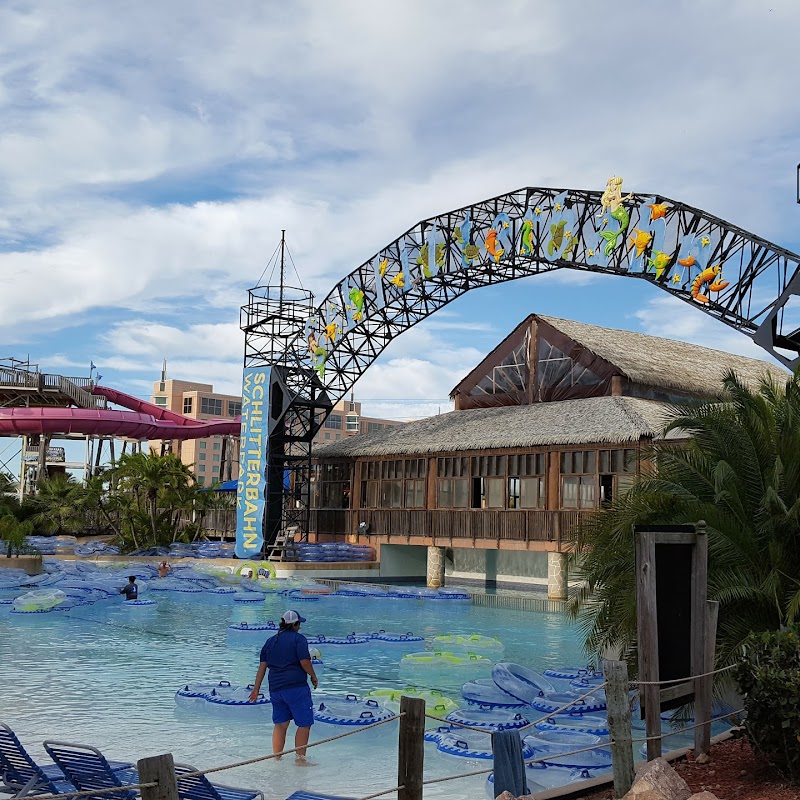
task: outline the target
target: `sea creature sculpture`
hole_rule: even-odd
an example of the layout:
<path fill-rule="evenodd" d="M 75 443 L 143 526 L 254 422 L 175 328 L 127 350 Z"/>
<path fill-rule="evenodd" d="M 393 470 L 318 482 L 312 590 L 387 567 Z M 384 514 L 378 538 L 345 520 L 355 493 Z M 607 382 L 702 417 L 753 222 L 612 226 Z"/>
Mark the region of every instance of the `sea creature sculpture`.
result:
<path fill-rule="evenodd" d="M 425 278 L 432 278 L 433 276 L 430 270 L 429 263 L 429 251 L 427 243 L 420 248 L 420 253 L 415 262 L 422 268 L 422 273 Z M 443 269 L 445 265 L 445 249 L 443 243 L 438 243 L 435 249 L 435 263 L 439 269 Z"/>
<path fill-rule="evenodd" d="M 625 200 L 631 199 L 633 195 L 622 196 L 622 191 L 623 177 L 613 176 L 607 180 L 606 188 L 601 197 L 601 212 L 596 216 L 602 216 L 608 210 L 613 218 L 615 212 L 620 208 Z"/>
<path fill-rule="evenodd" d="M 647 204 L 647 207 L 651 209 L 650 220 L 652 221 L 657 219 L 664 218 L 669 207 L 667 204 L 661 203 L 654 203 L 652 204 Z"/>
<path fill-rule="evenodd" d="M 490 228 L 485 237 L 485 245 L 487 253 L 493 257 L 496 264 L 504 254 L 504 249 L 499 247 L 497 240 L 498 231 L 494 228 Z"/>
<path fill-rule="evenodd" d="M 629 238 L 629 242 L 628 251 L 635 247 L 635 254 L 637 258 L 641 256 L 652 240 L 652 235 L 648 232 L 637 228 L 633 230 L 633 234 Z"/>
<path fill-rule="evenodd" d="M 619 205 L 615 210 L 611 212 L 611 217 L 617 221 L 620 226 L 618 230 L 614 231 L 598 231 L 599 235 L 606 243 L 603 250 L 605 256 L 610 256 L 613 251 L 616 247 L 620 238 L 625 235 L 629 222 L 629 214 L 623 205 Z M 607 219 L 608 218 L 604 218 L 604 225 Z"/>
<path fill-rule="evenodd" d="M 531 219 L 525 219 L 522 224 L 521 237 L 521 242 L 520 255 L 532 255 L 534 247 L 533 238 L 533 223 Z"/>
<path fill-rule="evenodd" d="M 331 342 L 335 342 L 336 337 L 341 331 L 340 327 L 337 323 L 333 322 L 325 325 L 325 337 Z"/>
<path fill-rule="evenodd" d="M 548 254 L 551 256 L 561 249 L 562 245 L 564 244 L 565 234 L 566 220 L 562 220 L 558 222 L 550 225 L 550 231 L 551 235 L 547 247 Z"/>
<path fill-rule="evenodd" d="M 705 288 L 709 293 L 713 292 L 716 293 L 721 291 L 729 285 L 729 282 L 721 280 L 721 276 L 722 264 L 716 264 L 702 271 L 694 280 L 691 287 L 691 296 L 696 302 L 706 304 L 709 302 L 709 296 L 700 293 Z"/>
<path fill-rule="evenodd" d="M 403 288 L 405 284 L 404 283 L 404 276 L 403 272 L 399 272 L 398 274 L 393 277 L 389 282 L 399 288 Z"/>
<path fill-rule="evenodd" d="M 702 247 L 706 247 L 710 244 L 710 240 L 709 238 L 705 236 L 701 238 L 701 245 Z"/>
<path fill-rule="evenodd" d="M 327 352 L 325 348 L 320 346 L 313 331 L 308 335 L 308 345 L 314 367 L 318 372 L 320 379 L 324 379 L 325 367 L 325 363 L 327 356 Z"/>
<path fill-rule="evenodd" d="M 349 292 L 349 297 L 355 309 L 359 312 L 363 312 L 364 298 L 364 292 L 356 287 L 352 287 Z"/>
<path fill-rule="evenodd" d="M 379 265 L 379 273 L 382 278 L 388 269 L 389 265 L 388 259 L 383 259 Z"/>
<path fill-rule="evenodd" d="M 677 263 L 684 267 L 692 267 L 696 263 L 696 259 L 691 255 L 690 255 L 682 259 L 678 259 Z"/>
<path fill-rule="evenodd" d="M 478 246 L 473 244 L 467 243 L 465 245 L 461 227 L 456 227 L 454 230 L 454 237 L 459 246 L 462 248 L 462 252 L 467 265 L 469 265 L 476 259 L 480 258 L 480 250 Z"/>
<path fill-rule="evenodd" d="M 660 279 L 669 263 L 671 259 L 671 255 L 660 251 L 655 251 L 652 257 L 647 260 L 648 269 L 650 266 L 654 267 L 656 280 Z"/>

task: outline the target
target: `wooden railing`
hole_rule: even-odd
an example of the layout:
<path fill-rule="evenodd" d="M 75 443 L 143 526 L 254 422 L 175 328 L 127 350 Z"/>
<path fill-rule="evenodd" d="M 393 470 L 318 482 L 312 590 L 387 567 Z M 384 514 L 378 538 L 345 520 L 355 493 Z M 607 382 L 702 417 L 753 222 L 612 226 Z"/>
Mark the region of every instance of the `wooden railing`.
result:
<path fill-rule="evenodd" d="M 467 541 L 484 540 L 527 542 L 539 541 L 559 543 L 589 511 L 551 510 L 456 510 L 368 509 L 353 511 L 345 509 L 313 509 L 310 515 L 310 533 L 321 535 L 340 535 L 356 533 L 358 523 L 369 523 L 369 534 L 379 536 L 400 536 L 409 538 L 462 539 Z"/>

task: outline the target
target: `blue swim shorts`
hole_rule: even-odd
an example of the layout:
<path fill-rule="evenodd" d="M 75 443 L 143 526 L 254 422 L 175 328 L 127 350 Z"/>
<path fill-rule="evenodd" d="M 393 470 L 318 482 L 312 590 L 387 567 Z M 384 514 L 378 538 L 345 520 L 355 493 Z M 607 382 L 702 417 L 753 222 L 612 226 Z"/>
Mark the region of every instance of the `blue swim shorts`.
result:
<path fill-rule="evenodd" d="M 270 691 L 270 697 L 272 705 L 272 715 L 273 723 L 278 724 L 293 720 L 298 727 L 309 727 L 314 724 L 313 705 L 310 688 L 307 684 L 302 686 L 287 688 L 282 690 Z"/>

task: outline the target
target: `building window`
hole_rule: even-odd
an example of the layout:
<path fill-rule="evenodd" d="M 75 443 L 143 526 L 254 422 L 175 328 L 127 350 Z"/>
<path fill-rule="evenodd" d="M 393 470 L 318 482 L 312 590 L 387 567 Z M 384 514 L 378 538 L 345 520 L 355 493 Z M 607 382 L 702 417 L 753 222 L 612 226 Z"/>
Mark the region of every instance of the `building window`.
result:
<path fill-rule="evenodd" d="M 324 437 L 326 440 L 330 440 L 331 436 L 332 435 L 328 432 L 326 432 L 324 433 Z"/>
<path fill-rule="evenodd" d="M 637 454 L 635 449 L 620 449 L 616 450 L 603 450 L 598 453 L 599 489 L 599 500 L 602 505 L 609 505 L 617 495 L 628 490 L 632 484 L 637 470 Z"/>
<path fill-rule="evenodd" d="M 222 400 L 220 399 L 208 397 L 201 397 L 201 413 L 218 417 L 222 417 Z"/>
<path fill-rule="evenodd" d="M 190 396 L 189 398 L 184 398 L 183 403 L 183 414 L 192 414 L 193 400 Z"/>
<path fill-rule="evenodd" d="M 220 460 L 220 455 L 218 454 L 213 454 L 212 460 L 215 462 L 219 462 Z"/>
<path fill-rule="evenodd" d="M 368 422 L 367 432 L 370 433 L 378 431 L 383 430 L 386 426 L 380 423 Z"/>
<path fill-rule="evenodd" d="M 159 390 L 160 392 L 164 392 L 165 390 L 166 383 L 163 381 L 159 383 Z"/>
<path fill-rule="evenodd" d="M 198 467 L 198 472 L 203 473 L 206 471 L 206 467 L 205 464 L 200 464 Z"/>
<path fill-rule="evenodd" d="M 508 455 L 508 508 L 533 509 L 545 507 L 546 501 L 545 476 L 546 464 L 546 456 L 543 452 L 538 454 Z"/>
<path fill-rule="evenodd" d="M 241 401 L 228 401 L 228 416 L 234 418 L 241 415 L 242 404 Z"/>
<path fill-rule="evenodd" d="M 347 415 L 346 420 L 346 429 L 349 431 L 357 431 L 359 427 L 358 419 L 358 415 Z"/>
<path fill-rule="evenodd" d="M 468 476 L 469 472 L 469 458 L 457 456 L 455 457 L 445 457 L 437 459 L 437 508 L 466 508 L 469 504 Z"/>
<path fill-rule="evenodd" d="M 201 476 L 197 479 L 198 484 L 202 486 L 203 485 L 205 484 L 205 477 Z"/>
<path fill-rule="evenodd" d="M 596 451 L 567 451 L 561 453 L 560 461 L 561 483 L 561 508 L 594 508 L 596 504 L 596 493 L 597 479 L 596 475 L 597 455 Z"/>
<path fill-rule="evenodd" d="M 341 439 L 341 434 L 337 434 L 336 433 L 335 438 L 337 441 Z"/>
<path fill-rule="evenodd" d="M 330 414 L 325 422 L 325 427 L 333 429 L 337 429 L 341 430 L 342 426 L 342 414 Z"/>
<path fill-rule="evenodd" d="M 204 461 L 206 458 L 206 453 L 202 452 L 200 453 L 199 454 L 199 460 Z"/>
<path fill-rule="evenodd" d="M 216 441 L 214 441 L 213 444 L 213 449 L 215 450 L 219 450 L 221 449 L 221 445 L 220 442 Z"/>
<path fill-rule="evenodd" d="M 412 458 L 414 459 L 363 462 L 361 469 L 361 506 L 367 508 L 425 508 L 425 478 L 427 470 L 427 461 L 423 458 Z"/>
<path fill-rule="evenodd" d="M 350 469 L 348 464 L 322 464 L 320 477 L 322 508 L 346 508 L 350 504 L 345 487 L 349 488 Z"/>
<path fill-rule="evenodd" d="M 199 444 L 199 448 L 202 449 L 206 449 L 206 441 L 200 441 Z"/>
<path fill-rule="evenodd" d="M 167 397 L 163 396 L 158 396 L 154 398 L 155 405 L 163 407 L 166 407 L 167 403 Z"/>
<path fill-rule="evenodd" d="M 356 406 L 355 402 L 349 402 L 349 411 L 352 412 L 356 411 Z"/>

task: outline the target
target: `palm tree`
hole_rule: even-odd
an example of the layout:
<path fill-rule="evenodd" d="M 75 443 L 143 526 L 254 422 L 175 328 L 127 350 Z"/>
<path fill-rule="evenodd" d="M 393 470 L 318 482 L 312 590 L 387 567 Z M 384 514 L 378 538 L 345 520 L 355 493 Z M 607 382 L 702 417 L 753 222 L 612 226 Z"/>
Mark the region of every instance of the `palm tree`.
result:
<path fill-rule="evenodd" d="M 133 532 L 137 526 L 137 521 L 143 514 L 147 515 L 152 543 L 157 544 L 160 538 L 159 529 L 163 529 L 166 523 L 172 531 L 177 520 L 172 518 L 175 510 L 185 507 L 194 478 L 188 467 L 175 454 L 158 455 L 151 453 L 122 454 L 111 471 L 111 478 L 117 488 L 118 493 L 128 494 L 132 500 L 125 514 Z"/>
<path fill-rule="evenodd" d="M 571 611 L 580 621 L 587 651 L 595 654 L 607 648 L 619 650 L 635 665 L 636 631 L 633 524 L 684 524 L 706 519 L 709 539 L 709 597 L 719 601 L 718 656 L 722 663 L 731 663 L 749 631 L 773 630 L 800 620 L 800 372 L 780 387 L 766 377 L 756 390 L 750 390 L 731 373 L 724 377 L 724 402 L 700 402 L 675 408 L 664 433 L 682 430 L 693 436 L 683 447 L 663 442 L 653 445 L 648 455 L 655 467 L 654 474 L 640 476 L 629 492 L 617 498 L 609 508 L 598 511 L 576 531 L 571 558 L 575 577 L 585 583 L 572 599 Z"/>
<path fill-rule="evenodd" d="M 79 533 L 84 530 L 86 523 L 83 508 L 85 498 L 83 487 L 70 474 L 63 474 L 42 480 L 37 489 L 37 493 L 31 502 L 34 511 L 31 520 L 36 529 L 54 535 Z"/>

